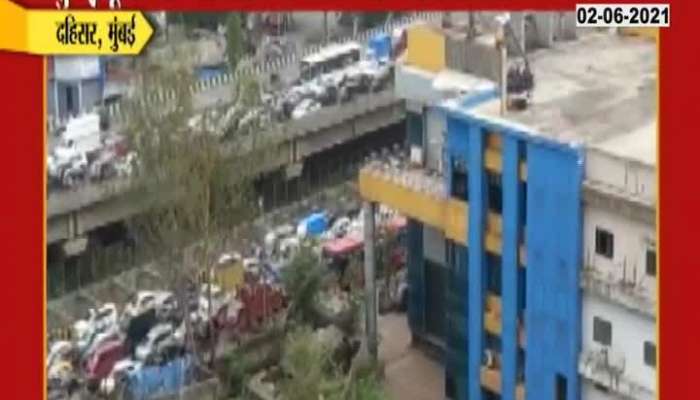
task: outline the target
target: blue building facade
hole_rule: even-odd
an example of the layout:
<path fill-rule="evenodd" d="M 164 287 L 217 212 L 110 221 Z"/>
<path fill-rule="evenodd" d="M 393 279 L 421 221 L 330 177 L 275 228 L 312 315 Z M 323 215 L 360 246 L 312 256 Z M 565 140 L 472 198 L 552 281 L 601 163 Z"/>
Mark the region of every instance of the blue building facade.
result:
<path fill-rule="evenodd" d="M 445 393 L 447 398 L 463 400 L 524 399 L 551 400 L 580 400 L 579 376 L 577 370 L 581 339 L 581 295 L 578 267 L 581 257 L 583 153 L 580 148 L 531 134 L 527 130 L 465 111 L 446 110 L 446 133 L 443 152 L 443 174 L 450 197 L 467 203 L 467 236 L 462 241 L 446 240 L 447 277 L 444 290 L 445 301 L 444 334 Z M 410 220 L 408 227 L 409 324 L 415 337 L 426 337 L 426 315 L 439 310 L 429 310 L 426 292 L 429 270 L 424 265 L 421 221 Z M 408 119 L 409 138 L 415 144 L 419 128 Z"/>

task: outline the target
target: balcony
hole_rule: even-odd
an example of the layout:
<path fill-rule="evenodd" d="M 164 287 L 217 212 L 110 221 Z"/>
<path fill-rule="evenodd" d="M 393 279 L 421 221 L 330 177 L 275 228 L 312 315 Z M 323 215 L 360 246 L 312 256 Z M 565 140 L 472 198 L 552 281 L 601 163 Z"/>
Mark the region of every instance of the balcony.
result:
<path fill-rule="evenodd" d="M 484 328 L 489 333 L 496 336 L 500 336 L 502 331 L 501 298 L 492 294 L 488 294 L 485 301 L 484 322 Z M 522 323 L 518 322 L 518 343 L 521 348 L 525 349 L 526 337 L 525 329 Z"/>
<path fill-rule="evenodd" d="M 581 279 L 581 285 L 583 289 L 595 295 L 620 305 L 634 312 L 638 312 L 644 315 L 656 319 L 656 299 L 653 293 L 649 289 L 639 282 L 632 282 L 623 280 L 610 274 L 606 274 L 595 267 L 586 265 L 583 269 Z"/>
<path fill-rule="evenodd" d="M 480 375 L 481 383 L 482 387 L 493 393 L 497 394 L 501 394 L 501 373 L 499 369 L 494 369 L 482 366 Z M 516 386 L 516 400 L 525 400 L 525 388 L 523 383 L 518 383 Z"/>
<path fill-rule="evenodd" d="M 363 167 L 359 174 L 359 187 L 362 198 L 369 201 L 383 204 L 396 210 L 406 216 L 443 231 L 447 238 L 465 246 L 468 235 L 468 203 L 448 196 L 442 176 L 430 173 L 422 168 L 394 167 L 387 163 L 373 162 Z M 502 221 L 500 215 L 490 212 L 487 216 L 484 243 L 485 250 L 497 254 L 502 254 Z M 520 265 L 524 266 L 526 262 L 526 254 L 525 247 L 521 244 L 519 252 Z"/>
<path fill-rule="evenodd" d="M 616 352 L 608 348 L 598 348 L 593 350 L 582 351 L 579 363 L 579 372 L 584 379 L 596 385 L 601 386 L 618 395 L 628 398 L 638 400 L 651 400 L 655 398 L 654 382 L 649 382 L 645 383 L 635 381 L 625 374 L 626 360 L 624 354 Z"/>

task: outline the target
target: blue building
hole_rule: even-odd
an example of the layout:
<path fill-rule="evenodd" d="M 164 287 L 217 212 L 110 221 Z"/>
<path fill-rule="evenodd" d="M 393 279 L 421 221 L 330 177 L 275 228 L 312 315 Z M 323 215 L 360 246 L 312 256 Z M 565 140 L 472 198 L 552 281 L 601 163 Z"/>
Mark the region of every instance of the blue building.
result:
<path fill-rule="evenodd" d="M 501 104 L 493 85 L 450 68 L 449 54 L 457 54 L 449 40 L 431 56 L 414 57 L 396 67 L 396 95 L 406 100 L 408 141 L 413 167 L 407 168 L 371 164 L 362 169 L 359 176 L 360 193 L 367 203 L 382 203 L 404 214 L 409 219 L 407 236 L 409 293 L 408 322 L 415 342 L 440 348 L 445 372 L 445 397 L 452 399 L 557 400 L 598 399 L 582 395 L 583 338 L 600 336 L 582 311 L 585 164 L 588 148 L 647 126 L 653 117 L 653 95 L 639 88 L 649 87 L 653 73 L 653 44 L 593 32 L 580 41 L 561 44 L 559 51 L 544 54 L 536 66 L 537 86 L 534 99 L 526 110 L 501 111 Z M 488 70 L 498 52 L 485 40 L 460 44 L 470 63 L 482 63 L 464 70 Z M 421 50 L 438 47 L 424 37 L 418 39 Z M 448 58 L 441 70 L 434 71 L 440 54 Z M 433 30 L 429 40 L 440 45 Z M 408 53 L 413 48 L 409 31 Z"/>

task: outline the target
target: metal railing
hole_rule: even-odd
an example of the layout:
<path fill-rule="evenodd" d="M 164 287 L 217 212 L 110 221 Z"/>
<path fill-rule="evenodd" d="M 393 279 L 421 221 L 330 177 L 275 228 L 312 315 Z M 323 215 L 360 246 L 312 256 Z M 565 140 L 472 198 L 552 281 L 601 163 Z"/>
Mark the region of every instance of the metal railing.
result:
<path fill-rule="evenodd" d="M 589 251 L 581 273 L 581 287 L 585 290 L 600 297 L 616 303 L 632 311 L 639 312 L 651 318 L 655 318 L 656 312 L 656 296 L 648 287 L 643 280 L 637 277 L 627 278 L 621 278 L 616 276 L 611 273 L 606 273 L 596 266 L 592 259 Z"/>
<path fill-rule="evenodd" d="M 389 161 L 375 160 L 370 160 L 363 168 L 364 172 L 374 175 L 379 176 L 384 179 L 406 188 L 440 198 L 447 198 L 447 193 L 442 175 L 436 173 L 432 173 L 424 168 L 419 168 L 411 167 L 405 164 L 399 165 L 392 165 Z"/>
<path fill-rule="evenodd" d="M 583 378 L 597 385 L 602 386 L 611 391 L 631 399 L 645 400 L 654 398 L 654 389 L 631 378 L 629 374 L 625 374 L 626 366 L 626 358 L 623 353 L 616 352 L 607 347 L 603 347 L 582 352 L 579 362 L 579 372 Z"/>

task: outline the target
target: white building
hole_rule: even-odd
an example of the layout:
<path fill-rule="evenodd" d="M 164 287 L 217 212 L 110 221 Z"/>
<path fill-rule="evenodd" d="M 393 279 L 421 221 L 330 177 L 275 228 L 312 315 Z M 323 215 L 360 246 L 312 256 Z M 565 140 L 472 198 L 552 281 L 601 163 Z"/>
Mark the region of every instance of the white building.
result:
<path fill-rule="evenodd" d="M 650 400 L 656 397 L 656 306 L 657 302 L 656 225 L 656 123 L 654 119 L 648 126 L 603 142 L 587 150 L 584 196 L 584 217 L 582 283 L 583 287 L 582 316 L 582 350 L 579 369 L 582 376 L 582 398 L 586 400 L 629 399 Z"/>
<path fill-rule="evenodd" d="M 59 121 L 64 121 L 72 116 L 76 116 L 82 113 L 88 112 L 101 103 L 105 84 L 105 70 L 104 61 L 98 56 L 56 56 L 49 58 L 48 66 L 47 107 L 49 118 Z"/>

